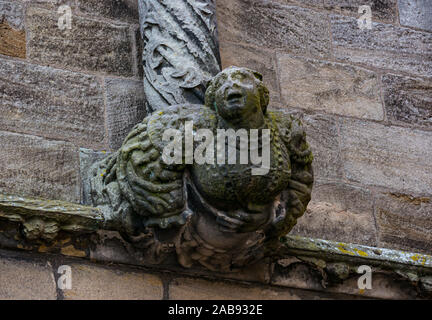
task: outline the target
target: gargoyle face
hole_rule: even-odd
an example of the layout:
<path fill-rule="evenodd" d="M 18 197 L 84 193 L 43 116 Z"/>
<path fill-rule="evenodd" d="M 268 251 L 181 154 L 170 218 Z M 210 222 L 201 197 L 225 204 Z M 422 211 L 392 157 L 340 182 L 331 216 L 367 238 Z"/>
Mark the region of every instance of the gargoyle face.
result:
<path fill-rule="evenodd" d="M 221 72 L 211 83 L 208 89 L 207 95 L 206 104 L 213 109 L 227 122 L 236 127 L 249 128 L 257 128 L 261 126 L 263 122 L 263 118 L 268 102 L 268 91 L 262 83 L 262 76 L 258 73 L 246 68 L 231 67 Z"/>

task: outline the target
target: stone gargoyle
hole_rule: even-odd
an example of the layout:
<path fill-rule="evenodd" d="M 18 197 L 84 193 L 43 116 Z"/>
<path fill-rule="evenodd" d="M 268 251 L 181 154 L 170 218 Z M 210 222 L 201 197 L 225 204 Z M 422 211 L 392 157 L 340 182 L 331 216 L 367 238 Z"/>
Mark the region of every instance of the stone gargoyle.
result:
<path fill-rule="evenodd" d="M 226 272 L 237 270 L 260 259 L 278 246 L 280 237 L 288 233 L 305 211 L 311 196 L 313 181 L 312 161 L 313 157 L 300 121 L 282 112 L 268 112 L 269 93 L 259 73 L 245 68 L 229 67 L 213 78 L 208 85 L 204 105 L 174 105 L 162 111 L 157 111 L 147 117 L 131 131 L 118 151 L 92 167 L 91 178 L 91 196 L 93 204 L 102 210 L 107 221 L 116 226 L 125 239 L 149 252 L 160 253 L 164 245 L 175 246 L 179 263 L 186 268 L 198 263 L 211 270 Z M 261 152 L 261 161 L 268 152 L 269 163 L 253 161 Z M 224 138 L 221 143 L 214 144 L 215 136 Z M 195 151 L 187 151 L 188 143 Z M 166 161 L 171 156 L 178 161 Z M 171 133 L 181 134 L 180 139 Z M 259 137 L 254 132 L 263 132 Z M 250 151 L 251 159 L 247 157 Z"/>

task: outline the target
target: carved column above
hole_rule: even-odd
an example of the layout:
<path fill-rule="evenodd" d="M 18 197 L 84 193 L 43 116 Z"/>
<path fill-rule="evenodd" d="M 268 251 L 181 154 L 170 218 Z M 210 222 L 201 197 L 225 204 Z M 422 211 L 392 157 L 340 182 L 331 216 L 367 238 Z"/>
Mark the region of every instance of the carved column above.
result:
<path fill-rule="evenodd" d="M 148 112 L 164 109 L 169 106 L 184 103 L 203 104 L 207 82 L 221 71 L 221 67 L 217 33 L 217 27 L 214 0 L 138 0 L 140 17 L 140 29 L 144 44 L 143 56 L 144 76 L 144 87 L 148 102 Z"/>

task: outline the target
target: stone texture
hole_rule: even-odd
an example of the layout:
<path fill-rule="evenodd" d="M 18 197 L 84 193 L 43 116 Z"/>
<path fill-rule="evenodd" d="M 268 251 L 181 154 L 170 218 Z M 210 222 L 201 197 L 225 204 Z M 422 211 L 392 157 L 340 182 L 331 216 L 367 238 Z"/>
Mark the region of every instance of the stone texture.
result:
<path fill-rule="evenodd" d="M 389 120 L 396 123 L 401 122 L 417 126 L 428 128 L 432 128 L 432 80 L 427 81 L 423 79 L 388 74 L 383 77 L 384 100 L 387 117 Z"/>
<path fill-rule="evenodd" d="M 399 0 L 399 12 L 400 22 L 402 25 L 422 29 L 432 31 L 432 2 L 429 0 Z"/>
<path fill-rule="evenodd" d="M 79 194 L 78 151 L 72 144 L 59 141 L 51 141 L 37 137 L 25 135 L 21 135 L 0 131 L 0 162 L 3 164 L 0 167 L 0 192 L 5 193 L 41 197 L 45 198 L 75 202 L 79 202 Z"/>
<path fill-rule="evenodd" d="M 133 32 L 134 34 L 134 38 L 136 53 L 136 75 L 138 78 L 143 79 L 144 75 L 143 57 L 144 43 L 143 39 L 141 37 L 140 31 L 139 27 Z"/>
<path fill-rule="evenodd" d="M 363 1 L 355 0 L 324 0 L 324 6 L 326 9 L 333 10 L 340 13 L 353 15 L 360 18 L 361 14 L 358 12 L 360 5 L 368 5 L 371 7 L 372 15 L 372 20 L 378 20 L 386 22 L 395 23 L 397 22 L 397 0 L 361 0 Z"/>
<path fill-rule="evenodd" d="M 380 246 L 382 247 L 407 250 L 417 252 L 432 253 L 432 195 L 427 197 L 416 197 L 403 194 L 389 193 L 387 194 L 378 194 L 376 201 L 376 217 L 379 233 Z"/>
<path fill-rule="evenodd" d="M 79 234 L 92 233 L 100 229 L 104 222 L 102 214 L 98 209 L 88 206 L 83 206 L 68 202 L 62 201 L 26 198 L 21 195 L 5 195 L 0 192 L 0 217 L 9 220 L 16 222 L 23 222 L 24 228 L 22 231 L 23 236 L 31 240 L 41 239 L 52 240 L 59 236 L 59 232 L 63 230 L 68 232 L 72 231 Z M 46 219 L 46 221 L 40 221 Z"/>
<path fill-rule="evenodd" d="M 56 286 L 52 268 L 49 264 L 45 265 L 35 262 L 29 262 L 21 260 L 10 259 L 0 256 L 0 300 L 53 300 L 57 299 Z"/>
<path fill-rule="evenodd" d="M 92 260 L 110 263 L 115 263 L 145 266 L 154 266 L 154 262 L 139 256 L 140 252 L 132 253 L 131 248 L 120 235 L 118 232 L 100 230 L 98 233 L 98 239 L 95 246 L 90 249 L 90 257 Z M 236 280 L 246 282 L 265 283 L 269 283 L 270 277 L 270 263 L 269 259 L 263 259 L 256 263 L 248 266 L 241 272 L 226 273 L 211 271 L 201 266 L 195 266 L 190 269 L 186 269 L 179 265 L 174 249 L 169 256 L 167 256 L 162 265 L 158 267 L 162 269 L 168 269 L 175 273 L 188 273 L 198 277 L 215 277 L 227 280 Z"/>
<path fill-rule="evenodd" d="M 122 21 L 138 23 L 139 18 L 138 13 L 137 1 L 129 0 L 75 0 L 77 8 L 84 14 L 89 15 L 102 16 L 102 17 L 118 21 Z"/>
<path fill-rule="evenodd" d="M 249 285 L 234 284 L 197 279 L 179 278 L 172 281 L 169 288 L 169 298 L 173 300 L 260 300 L 307 300 L 331 298 L 340 298 L 340 296 L 330 296 L 324 293 L 291 289 L 282 289 L 266 287 L 260 287 Z"/>
<path fill-rule="evenodd" d="M 307 6 L 315 8 L 323 8 L 323 0 L 275 0 L 278 2 L 285 4 L 290 4 L 303 6 Z"/>
<path fill-rule="evenodd" d="M 417 291 L 414 285 L 401 276 L 396 272 L 387 272 L 382 270 L 382 268 L 372 268 L 372 289 L 368 290 L 360 290 L 358 287 L 358 280 L 361 275 L 357 273 L 358 268 L 363 262 L 363 265 L 370 265 L 370 261 L 362 261 L 350 264 L 329 262 L 329 258 L 323 260 L 318 258 L 306 257 L 287 257 L 286 259 L 282 259 L 275 263 L 272 284 L 275 285 L 293 288 L 300 288 L 308 290 L 316 290 L 324 293 L 345 294 L 352 299 L 356 298 L 394 299 L 414 299 L 418 297 Z"/>
<path fill-rule="evenodd" d="M 56 11 L 57 11 L 60 6 L 62 5 L 66 5 L 70 6 L 74 14 L 75 11 L 76 13 L 76 1 L 78 0 L 17 0 L 23 2 L 24 2 L 33 6 L 35 6 Z"/>
<path fill-rule="evenodd" d="M 220 41 L 242 42 L 270 49 L 281 49 L 288 52 L 320 56 L 328 56 L 330 51 L 330 35 L 327 15 L 310 10 L 298 7 L 284 5 L 276 2 L 256 0 L 222 0 L 218 2 L 218 17 Z"/>
<path fill-rule="evenodd" d="M 204 104 L 205 86 L 210 80 L 220 72 L 220 56 L 218 43 L 216 17 L 216 9 L 213 1 L 194 1 L 184 0 L 156 2 L 152 0 L 143 0 L 139 2 L 140 14 L 140 28 L 144 44 L 144 49 L 142 58 L 144 71 L 144 88 L 147 100 L 148 112 L 162 111 L 172 105 L 185 104 Z"/>
<path fill-rule="evenodd" d="M 391 188 L 402 191 L 431 194 L 432 186 L 432 169 L 430 160 L 432 156 L 432 133 L 417 130 L 398 127 L 388 127 L 375 123 L 368 123 L 346 119 L 342 123 L 340 132 L 341 142 L 341 153 L 346 177 L 350 180 L 366 185 L 371 185 Z"/>
<path fill-rule="evenodd" d="M 76 70 L 84 70 L 107 73 L 124 76 L 133 76 L 132 44 L 128 26 L 112 24 L 73 15 L 72 29 L 59 30 L 58 25 L 58 15 L 54 12 L 32 7 L 27 9 L 28 56 L 31 60 L 42 64 L 60 66 Z"/>
<path fill-rule="evenodd" d="M 117 150 L 122 144 L 127 135 L 134 126 L 143 120 L 146 114 L 146 109 L 145 104 L 146 102 L 143 85 L 142 81 L 119 79 L 105 79 L 105 85 L 107 101 L 107 121 L 109 145 L 112 150 Z"/>
<path fill-rule="evenodd" d="M 163 287 L 162 282 L 159 277 L 149 274 L 130 272 L 124 272 L 117 269 L 110 269 L 92 265 L 71 264 L 72 274 L 72 289 L 63 291 L 65 299 L 70 300 L 160 300 L 163 296 Z"/>
<path fill-rule="evenodd" d="M 18 30 L 23 30 L 24 25 L 24 21 L 23 16 L 24 8 L 22 4 L 16 1 L 0 1 L 0 23 L 6 23 L 12 28 Z"/>
<path fill-rule="evenodd" d="M 128 245 L 118 232 L 114 231 L 99 230 L 96 235 L 92 236 L 98 240 L 94 240 L 95 245 L 90 248 L 90 260 L 95 261 L 106 263 L 126 264 L 131 265 L 144 265 L 143 261 L 139 261 L 139 257 L 131 254 L 130 245 Z"/>
<path fill-rule="evenodd" d="M 0 23 L 0 55 L 4 55 L 21 58 L 25 59 L 26 55 L 26 47 L 25 32 L 16 30 L 10 27 L 7 23 L 7 22 Z"/>
<path fill-rule="evenodd" d="M 104 124 L 104 101 L 102 87 L 96 77 L 20 62 L 0 59 L 0 127 L 4 130 L 15 131 L 43 136 L 49 138 L 59 139 L 73 142 L 79 146 L 101 148 L 104 144 L 105 131 Z"/>
<path fill-rule="evenodd" d="M 417 298 L 417 293 L 414 287 L 406 280 L 396 276 L 394 274 L 390 275 L 383 272 L 372 272 L 372 290 L 358 290 L 358 280 L 361 275 L 357 275 L 346 280 L 342 284 L 336 285 L 329 289 L 329 291 L 362 296 L 365 298 L 375 298 L 389 300 L 409 300 Z"/>
<path fill-rule="evenodd" d="M 82 148 L 80 150 L 80 166 L 81 188 L 81 203 L 85 205 L 91 205 L 90 190 L 90 169 L 93 164 L 103 159 L 110 154 L 104 151 L 103 152 Z"/>
<path fill-rule="evenodd" d="M 0 55 L 4 55 L 21 58 L 26 58 L 26 47 L 25 32 L 23 29 L 23 7 L 20 3 L 12 2 L 0 1 Z"/>
<path fill-rule="evenodd" d="M 291 261 L 287 261 L 287 259 L 283 259 L 280 263 L 276 263 L 274 267 L 272 278 L 272 284 L 275 285 L 287 287 L 322 291 L 324 288 L 322 282 L 322 275 L 314 268 L 304 263 L 297 259 Z"/>
<path fill-rule="evenodd" d="M 339 150 L 338 125 L 337 120 L 329 116 L 323 115 L 306 115 L 301 119 L 306 130 L 308 142 L 310 144 L 314 157 L 313 167 L 316 180 L 329 179 L 342 179 L 342 165 Z"/>
<path fill-rule="evenodd" d="M 255 48 L 226 42 L 222 42 L 220 45 L 222 64 L 223 69 L 227 68 L 231 66 L 246 67 L 257 71 L 263 74 L 264 83 L 268 86 L 270 93 L 270 105 L 280 105 L 280 93 L 276 70 L 275 54 L 271 51 L 267 51 Z"/>
<path fill-rule="evenodd" d="M 284 54 L 278 54 L 278 68 L 280 76 L 280 84 L 284 106 L 296 108 L 300 108 L 324 111 L 328 113 L 334 113 L 342 115 L 377 120 L 383 120 L 383 110 L 380 95 L 379 82 L 376 74 L 364 69 L 336 63 L 308 59 L 304 59 Z"/>
<path fill-rule="evenodd" d="M 377 23 L 373 23 L 371 30 L 362 30 L 358 27 L 356 18 L 354 18 L 331 15 L 331 27 L 333 36 L 334 54 L 337 59 L 354 63 L 358 63 L 383 69 L 387 69 L 407 72 L 415 74 L 429 76 L 432 72 L 432 34 L 387 24 Z"/>
<path fill-rule="evenodd" d="M 361 188 L 344 184 L 338 184 L 331 183 L 315 185 L 312 196 L 312 200 L 305 214 L 298 222 L 291 234 L 314 238 L 373 246 L 377 246 L 376 230 L 373 213 L 373 198 L 370 192 Z"/>

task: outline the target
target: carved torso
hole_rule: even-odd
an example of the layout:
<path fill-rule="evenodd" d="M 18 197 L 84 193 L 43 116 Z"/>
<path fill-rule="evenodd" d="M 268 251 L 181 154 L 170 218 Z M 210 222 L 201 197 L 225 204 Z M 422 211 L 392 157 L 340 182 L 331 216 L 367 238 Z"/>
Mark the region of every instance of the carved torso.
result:
<path fill-rule="evenodd" d="M 259 206 L 266 205 L 274 201 L 278 194 L 283 190 L 287 188 L 288 182 L 291 176 L 291 165 L 288 151 L 285 145 L 281 143 L 282 139 L 281 134 L 276 124 L 268 120 L 266 129 L 271 129 L 270 166 L 270 170 L 268 174 L 264 175 L 252 175 L 252 169 L 260 167 L 252 164 L 239 164 L 239 145 L 237 145 L 237 164 L 233 165 L 228 164 L 212 165 L 194 165 L 191 170 L 194 183 L 202 194 L 212 205 L 221 210 L 234 209 L 252 210 L 252 208 Z"/>

